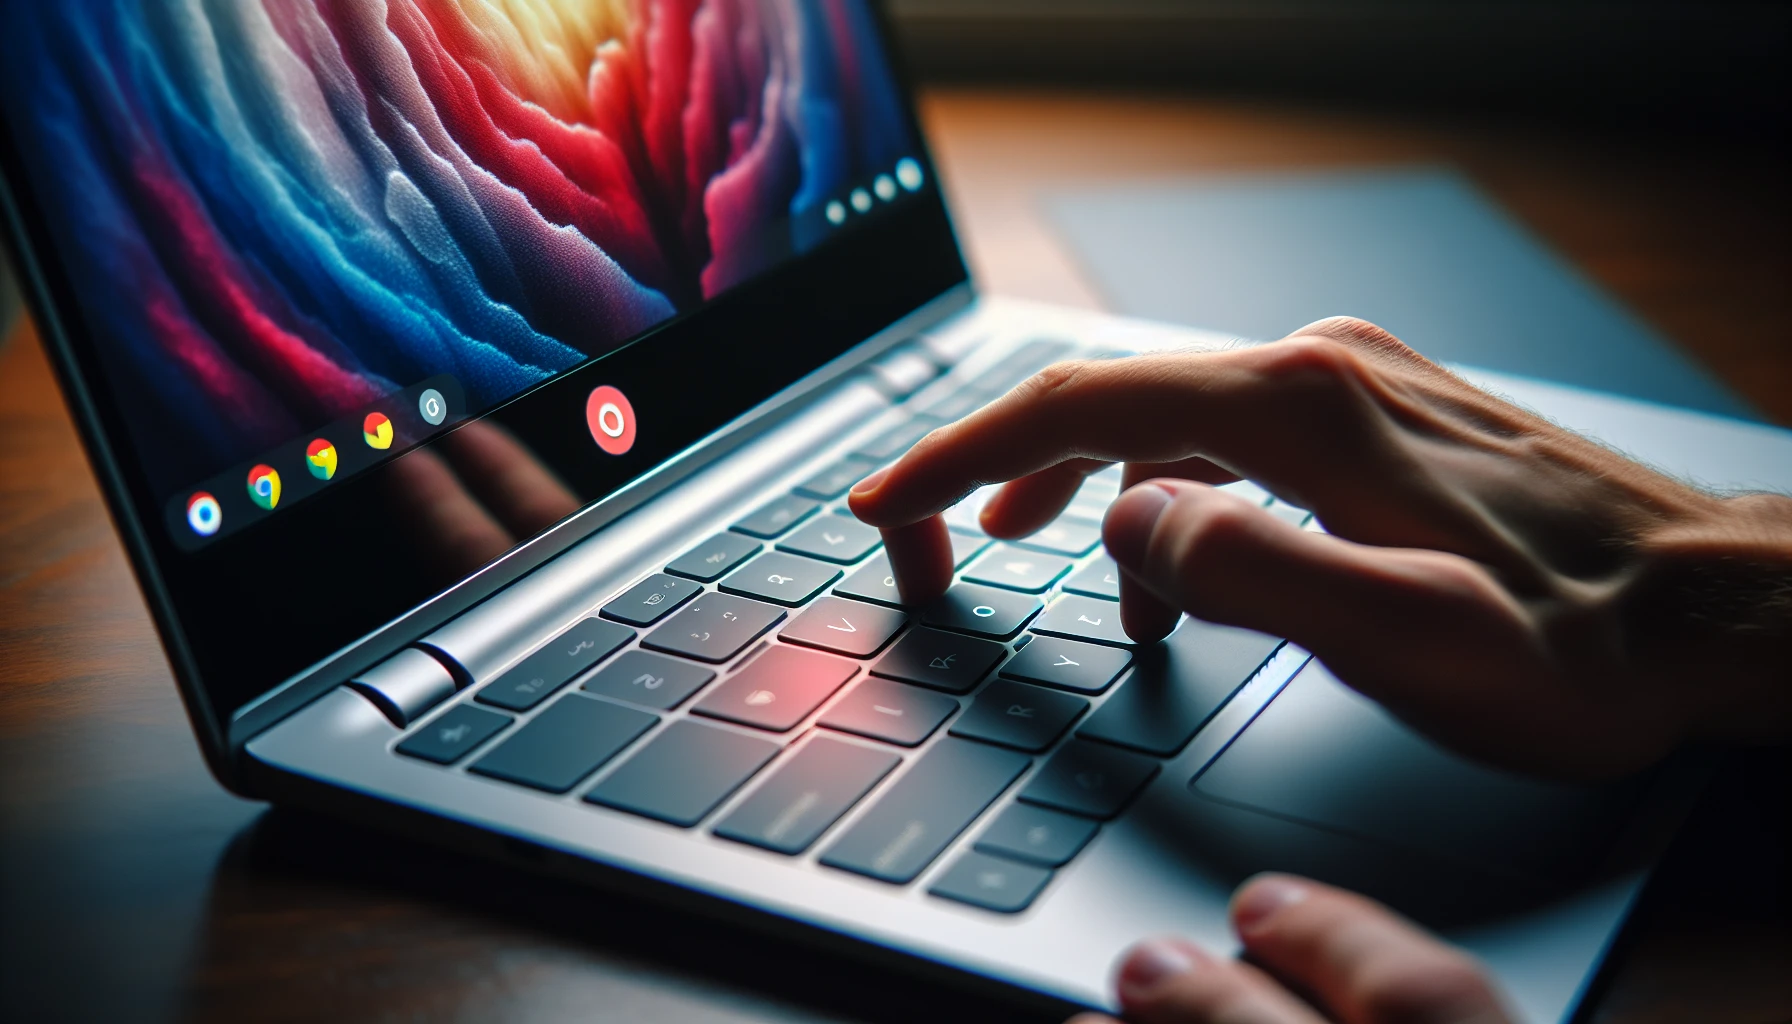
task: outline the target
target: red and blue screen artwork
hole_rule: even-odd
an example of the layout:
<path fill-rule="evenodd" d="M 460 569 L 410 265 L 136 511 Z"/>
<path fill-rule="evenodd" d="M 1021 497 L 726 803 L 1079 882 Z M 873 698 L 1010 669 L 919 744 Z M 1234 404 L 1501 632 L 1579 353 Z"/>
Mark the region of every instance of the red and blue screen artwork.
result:
<path fill-rule="evenodd" d="M 413 382 L 444 372 L 459 378 L 476 410 L 592 358 L 811 245 L 792 226 L 865 176 L 890 168 L 914 146 L 871 12 L 855 0 L 48 0 L 4 5 L 5 108 L 42 215 L 51 228 L 153 487 L 169 491 Z"/>

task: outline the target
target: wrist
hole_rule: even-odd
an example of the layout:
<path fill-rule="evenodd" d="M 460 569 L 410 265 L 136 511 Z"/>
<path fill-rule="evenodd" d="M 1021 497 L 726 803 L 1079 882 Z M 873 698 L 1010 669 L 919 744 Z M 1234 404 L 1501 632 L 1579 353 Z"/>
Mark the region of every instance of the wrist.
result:
<path fill-rule="evenodd" d="M 1729 740 L 1771 739 L 1792 736 L 1792 498 L 1775 495 L 1749 495 L 1716 501 L 1644 531 L 1635 544 L 1637 571 L 1624 589 L 1624 616 L 1632 654 L 1642 675 L 1659 681 L 1682 697 L 1688 735 Z"/>

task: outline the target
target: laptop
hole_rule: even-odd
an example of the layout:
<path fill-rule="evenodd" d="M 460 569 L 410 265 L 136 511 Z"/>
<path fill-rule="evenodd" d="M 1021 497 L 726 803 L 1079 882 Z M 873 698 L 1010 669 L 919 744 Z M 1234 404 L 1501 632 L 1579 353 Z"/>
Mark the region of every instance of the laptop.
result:
<path fill-rule="evenodd" d="M 1380 897 L 1483 958 L 1528 1018 L 1561 1021 L 1583 1011 L 1625 918 L 1703 775 L 1690 757 L 1610 788 L 1554 786 L 1468 764 L 1404 729 L 1286 640 L 1186 618 L 1166 641 L 1140 648 L 1118 628 L 1115 568 L 1099 548 L 1099 521 L 1119 476 L 1095 474 L 1061 519 L 1012 544 L 979 531 L 976 494 L 950 512 L 959 576 L 941 602 L 905 608 L 873 531 L 845 510 L 850 484 L 1055 360 L 1241 344 L 1221 335 L 979 295 L 970 281 L 879 10 L 854 1 L 754 3 L 70 3 L 3 7 L 4 208 L 18 266 L 212 772 L 230 792 L 359 819 L 572 880 L 679 901 L 1052 1010 L 1111 1006 L 1110 974 L 1131 942 L 1167 931 L 1230 950 L 1224 904 L 1238 880 L 1263 868 L 1300 871 Z M 1473 379 L 1673 471 L 1722 485 L 1792 489 L 1792 441 L 1785 432 L 1511 378 Z M 1244 482 L 1233 487 L 1293 523 L 1322 529 L 1306 512 Z"/>

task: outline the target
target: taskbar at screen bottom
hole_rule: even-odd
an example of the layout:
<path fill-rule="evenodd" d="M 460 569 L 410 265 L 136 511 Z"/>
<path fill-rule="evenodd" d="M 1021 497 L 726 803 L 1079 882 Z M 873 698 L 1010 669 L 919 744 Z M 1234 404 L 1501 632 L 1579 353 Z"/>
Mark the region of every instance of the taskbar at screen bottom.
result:
<path fill-rule="evenodd" d="M 191 553 L 259 523 L 339 482 L 400 454 L 467 417 L 464 391 L 454 376 L 438 375 L 378 400 L 357 411 L 218 474 L 170 498 L 164 506 L 164 524 L 178 548 Z"/>

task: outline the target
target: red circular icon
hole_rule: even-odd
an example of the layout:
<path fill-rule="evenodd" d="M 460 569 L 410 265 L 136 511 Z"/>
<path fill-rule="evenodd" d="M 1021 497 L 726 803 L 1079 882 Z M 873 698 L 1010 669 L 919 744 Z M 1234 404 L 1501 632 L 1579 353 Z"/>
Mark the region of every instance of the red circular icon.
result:
<path fill-rule="evenodd" d="M 628 399 L 616 388 L 606 385 L 595 388 L 588 398 L 586 408 L 587 424 L 593 439 L 601 449 L 609 454 L 619 456 L 630 450 L 636 438 L 635 413 Z"/>

